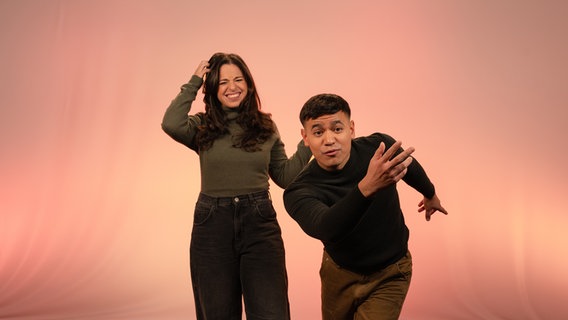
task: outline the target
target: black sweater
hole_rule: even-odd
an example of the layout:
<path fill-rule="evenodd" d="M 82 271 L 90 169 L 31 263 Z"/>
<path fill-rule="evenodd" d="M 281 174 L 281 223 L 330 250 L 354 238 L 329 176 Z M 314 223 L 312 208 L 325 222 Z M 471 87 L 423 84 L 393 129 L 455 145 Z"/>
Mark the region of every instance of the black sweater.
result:
<path fill-rule="evenodd" d="M 351 271 L 367 274 L 380 270 L 401 258 L 407 253 L 409 233 L 400 206 L 396 183 L 380 190 L 372 197 L 366 198 L 360 192 L 358 184 L 366 174 L 369 162 L 381 142 L 385 143 L 387 149 L 396 141 L 386 134 L 376 133 L 367 137 L 360 137 L 352 140 L 352 146 L 349 159 L 343 169 L 336 171 L 325 171 L 314 160 L 300 173 L 296 179 L 284 192 L 284 203 L 287 211 L 307 234 L 322 241 L 327 252 L 338 265 Z M 426 197 L 431 198 L 435 193 L 434 187 L 420 164 L 414 158 L 403 180 L 409 185 Z"/>

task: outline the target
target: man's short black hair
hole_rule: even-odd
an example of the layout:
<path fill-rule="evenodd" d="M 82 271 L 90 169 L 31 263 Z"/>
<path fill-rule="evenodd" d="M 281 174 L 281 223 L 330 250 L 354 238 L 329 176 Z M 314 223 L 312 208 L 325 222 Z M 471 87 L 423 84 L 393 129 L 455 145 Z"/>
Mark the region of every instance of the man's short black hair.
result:
<path fill-rule="evenodd" d="M 324 93 L 326 94 L 319 94 L 312 97 L 305 103 L 300 112 L 299 118 L 303 126 L 307 120 L 315 119 L 323 115 L 335 114 L 340 111 L 345 112 L 350 119 L 351 112 L 349 105 L 347 101 L 338 95 L 334 94 Z"/>

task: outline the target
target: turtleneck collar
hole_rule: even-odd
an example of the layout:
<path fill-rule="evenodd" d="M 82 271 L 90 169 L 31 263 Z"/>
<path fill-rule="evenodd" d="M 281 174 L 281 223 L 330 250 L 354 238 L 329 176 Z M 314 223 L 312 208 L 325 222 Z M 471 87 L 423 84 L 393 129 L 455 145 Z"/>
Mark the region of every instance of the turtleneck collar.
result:
<path fill-rule="evenodd" d="M 223 106 L 222 109 L 227 115 L 227 119 L 229 120 L 233 120 L 237 118 L 239 113 L 240 107 L 235 108 L 231 108 Z"/>

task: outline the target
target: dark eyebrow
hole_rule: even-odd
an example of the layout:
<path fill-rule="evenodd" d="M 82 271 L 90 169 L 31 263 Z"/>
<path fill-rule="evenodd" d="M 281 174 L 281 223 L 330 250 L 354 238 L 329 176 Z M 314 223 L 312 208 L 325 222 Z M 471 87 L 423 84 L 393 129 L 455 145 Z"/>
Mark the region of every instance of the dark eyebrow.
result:
<path fill-rule="evenodd" d="M 232 80 L 242 79 L 244 79 L 244 76 L 235 76 L 234 78 L 233 76 Z M 227 81 L 231 80 L 230 78 L 220 78 L 219 81 Z"/>
<path fill-rule="evenodd" d="M 311 129 L 317 128 L 321 128 L 323 126 L 320 124 L 315 124 L 311 126 Z"/>
<path fill-rule="evenodd" d="M 338 125 L 338 124 L 343 125 L 344 125 L 342 121 L 340 120 L 336 120 L 331 123 L 333 128 L 334 127 Z M 318 128 L 324 127 L 322 126 L 324 125 L 317 123 L 313 125 L 312 125 L 311 129 Z"/>
<path fill-rule="evenodd" d="M 337 125 L 342 125 L 342 126 L 344 125 L 342 121 L 340 120 L 335 120 L 337 121 L 333 121 L 331 124 L 332 129 L 333 128 L 339 126 Z"/>

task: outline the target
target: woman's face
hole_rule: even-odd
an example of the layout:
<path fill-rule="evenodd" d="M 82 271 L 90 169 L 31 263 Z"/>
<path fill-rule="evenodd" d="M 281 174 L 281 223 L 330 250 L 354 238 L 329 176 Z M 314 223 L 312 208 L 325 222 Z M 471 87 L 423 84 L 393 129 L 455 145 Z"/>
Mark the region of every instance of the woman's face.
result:
<path fill-rule="evenodd" d="M 236 65 L 230 64 L 225 64 L 220 67 L 219 78 L 219 86 L 217 94 L 217 97 L 223 106 L 231 108 L 238 108 L 247 95 L 248 91 L 248 86 L 244 77 L 240 69 Z"/>

